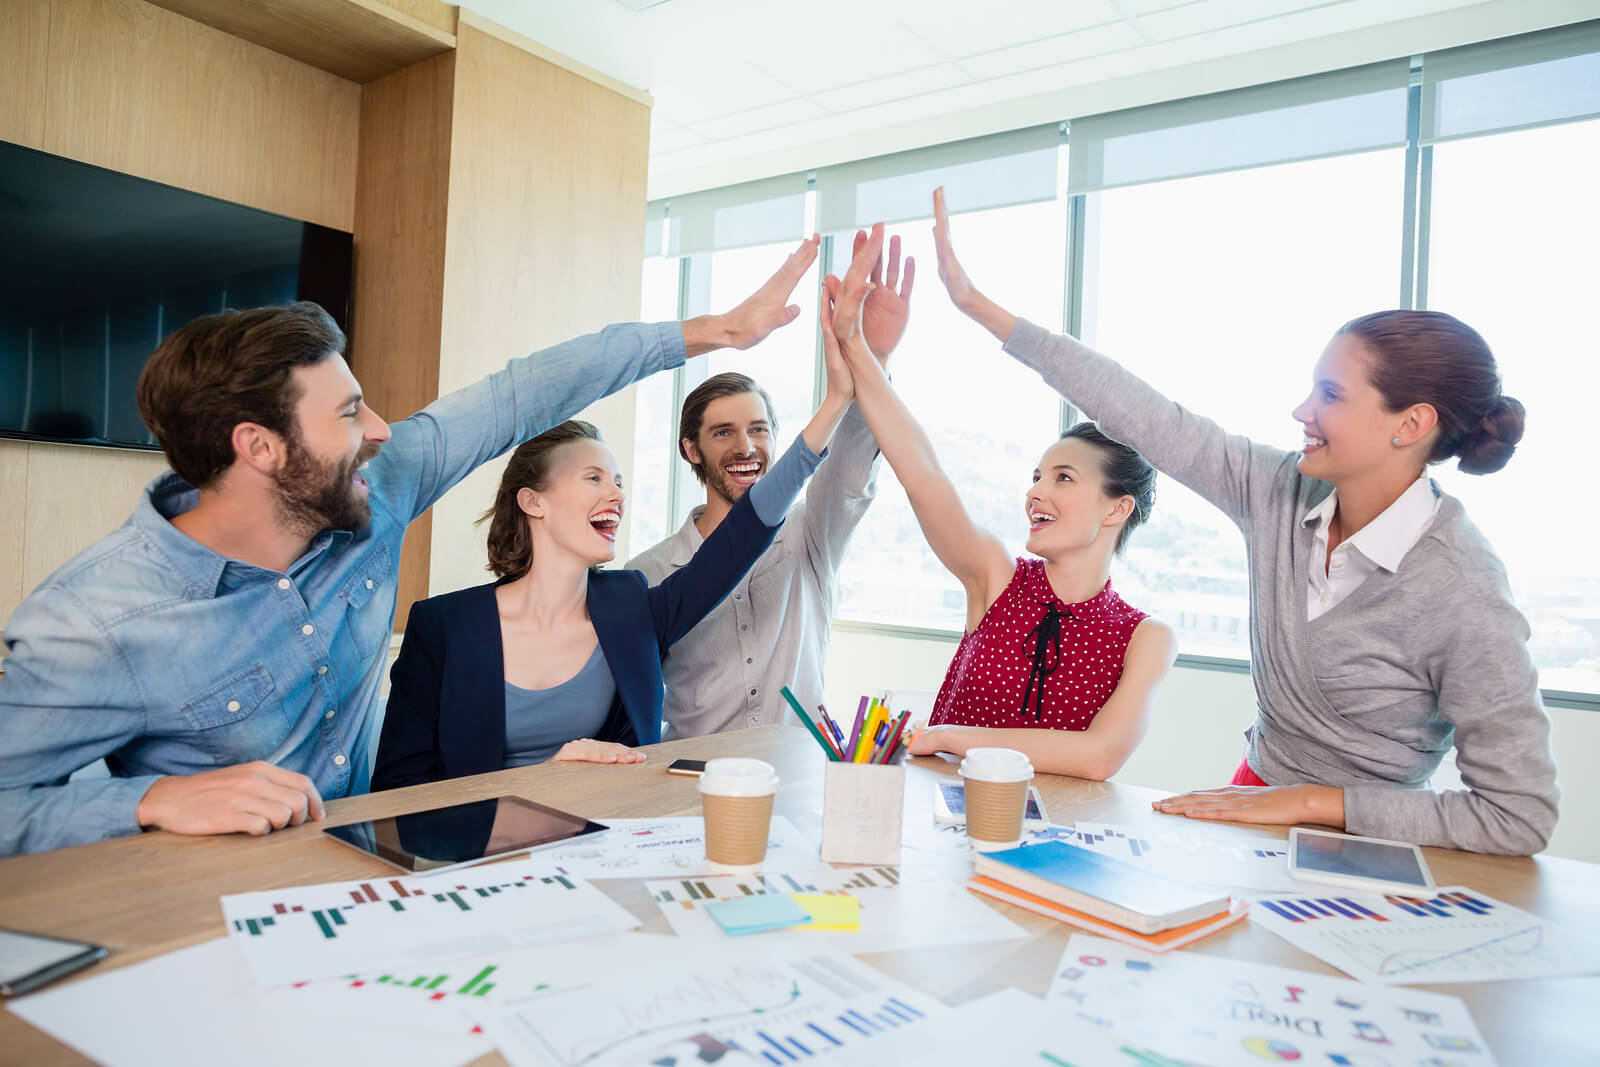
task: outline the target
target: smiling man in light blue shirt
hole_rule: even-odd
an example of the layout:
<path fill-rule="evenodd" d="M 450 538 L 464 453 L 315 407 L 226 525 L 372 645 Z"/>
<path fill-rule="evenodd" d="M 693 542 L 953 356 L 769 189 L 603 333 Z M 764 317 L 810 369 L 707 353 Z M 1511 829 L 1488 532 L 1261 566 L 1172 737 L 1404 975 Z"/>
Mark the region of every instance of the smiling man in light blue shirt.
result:
<path fill-rule="evenodd" d="M 16 609 L 5 631 L 9 653 L 0 682 L 0 855 L 40 851 L 156 828 L 185 833 L 265 832 L 322 816 L 322 799 L 365 791 L 381 674 L 395 615 L 400 546 L 407 526 L 472 469 L 638 379 L 718 347 L 748 348 L 799 314 L 787 298 L 816 256 L 816 241 L 806 241 L 762 288 L 730 312 L 677 323 L 620 325 L 535 353 L 391 426 L 367 407 L 343 357 L 346 339 L 325 312 L 310 303 L 209 316 L 183 327 L 159 347 L 139 381 L 139 408 L 174 468 L 148 486 L 129 521 L 53 573 Z M 73 772 L 103 757 L 113 777 L 67 781 Z"/>

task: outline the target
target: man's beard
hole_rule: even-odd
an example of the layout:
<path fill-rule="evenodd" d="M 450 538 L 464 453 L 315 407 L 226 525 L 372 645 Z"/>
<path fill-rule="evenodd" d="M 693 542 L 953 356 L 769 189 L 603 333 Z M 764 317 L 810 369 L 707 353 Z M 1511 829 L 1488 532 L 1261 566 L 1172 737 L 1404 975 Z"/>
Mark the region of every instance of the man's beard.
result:
<path fill-rule="evenodd" d="M 358 494 L 353 479 L 359 467 L 381 451 L 379 444 L 367 444 L 349 461 L 320 462 L 296 436 L 286 439 L 287 456 L 283 470 L 274 478 L 273 491 L 280 520 L 284 525 L 314 532 L 331 529 L 359 532 L 370 522 L 370 504 L 365 495 Z"/>
<path fill-rule="evenodd" d="M 702 463 L 702 472 L 705 476 L 707 488 L 731 505 L 735 503 L 752 487 L 736 484 L 721 466 L 713 466 L 708 463 Z M 761 462 L 764 474 L 769 467 L 765 456 L 753 457 Z"/>

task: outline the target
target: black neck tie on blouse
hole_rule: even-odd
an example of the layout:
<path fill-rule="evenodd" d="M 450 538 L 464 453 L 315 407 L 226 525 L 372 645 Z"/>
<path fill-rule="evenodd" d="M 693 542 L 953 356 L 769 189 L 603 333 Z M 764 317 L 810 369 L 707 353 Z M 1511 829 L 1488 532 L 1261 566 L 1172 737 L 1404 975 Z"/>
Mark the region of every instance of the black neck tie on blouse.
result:
<path fill-rule="evenodd" d="M 1034 719 L 1042 721 L 1042 700 L 1045 681 L 1060 665 L 1061 655 L 1061 619 L 1064 613 L 1067 618 L 1074 618 L 1069 611 L 1063 613 L 1053 599 L 1049 604 L 1039 602 L 1048 609 L 1039 624 L 1028 635 L 1033 640 L 1032 667 L 1025 691 L 1023 702 L 1023 713 L 1027 712 L 1030 699 L 1034 702 Z"/>

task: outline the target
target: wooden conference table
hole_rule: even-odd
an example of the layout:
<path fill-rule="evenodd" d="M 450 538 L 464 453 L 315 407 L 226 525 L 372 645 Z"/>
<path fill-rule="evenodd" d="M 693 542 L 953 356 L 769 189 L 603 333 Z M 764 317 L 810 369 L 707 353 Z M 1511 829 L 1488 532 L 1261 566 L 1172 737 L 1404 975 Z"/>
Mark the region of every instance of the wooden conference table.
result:
<path fill-rule="evenodd" d="M 0 925 L 104 944 L 113 954 L 85 977 L 223 935 L 218 896 L 245 891 L 378 876 L 392 870 L 320 835 L 320 827 L 514 793 L 596 818 L 699 814 L 695 779 L 663 773 L 671 759 L 758 756 L 776 765 L 782 782 L 775 808 L 815 840 L 819 834 L 824 758 L 809 736 L 796 727 L 764 727 L 652 746 L 642 765 L 549 764 L 331 802 L 326 822 L 287 830 L 259 839 L 236 835 L 197 839 L 156 832 L 0 862 Z M 1463 998 L 1501 1065 L 1600 1063 L 1600 977 L 1424 987 Z M 863 958 L 909 984 L 954 1005 L 1007 985 L 1042 996 L 1072 928 L 1010 905 L 987 901 L 1033 935 L 1023 940 L 876 954 Z M 1430 849 L 1427 856 L 1439 884 L 1463 884 L 1600 940 L 1600 866 L 1555 858 L 1516 859 Z M 1042 775 L 1036 781 L 1053 821 L 1153 822 L 1149 804 L 1157 790 Z M 1181 950 L 1287 966 L 1329 975 L 1337 971 L 1246 921 Z M 0 1062 L 36 1065 L 85 1063 L 81 1056 L 7 1012 L 0 1012 Z M 938 758 L 923 758 L 909 763 L 906 820 L 931 820 L 932 779 L 951 768 Z M 655 933 L 671 932 L 639 882 L 597 882 Z M 477 1062 L 503 1063 L 497 1053 Z"/>

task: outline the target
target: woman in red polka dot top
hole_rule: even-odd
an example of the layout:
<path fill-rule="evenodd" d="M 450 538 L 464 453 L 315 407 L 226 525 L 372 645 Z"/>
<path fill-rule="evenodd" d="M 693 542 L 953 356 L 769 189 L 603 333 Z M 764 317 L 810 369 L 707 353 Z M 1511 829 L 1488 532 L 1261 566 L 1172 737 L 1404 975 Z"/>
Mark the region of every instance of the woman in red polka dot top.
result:
<path fill-rule="evenodd" d="M 1030 532 L 1025 548 L 1037 558 L 1013 558 L 993 533 L 974 525 L 921 428 L 861 339 L 859 320 L 872 312 L 870 292 L 880 281 L 881 224 L 860 247 L 843 282 L 829 276 L 824 282 L 834 314 L 822 316 L 825 345 L 841 347 L 854 378 L 857 404 L 909 498 L 927 542 L 945 567 L 961 580 L 968 601 L 965 633 L 945 676 L 929 723 L 909 750 L 918 756 L 940 751 L 962 755 L 973 746 L 1001 746 L 1024 751 L 1038 771 L 1102 780 L 1119 770 L 1146 730 L 1152 691 L 1176 658 L 1173 629 L 1123 602 L 1108 582 L 1111 559 L 1153 506 L 1155 471 L 1137 452 L 1104 436 L 1092 423 L 1079 423 L 1044 451 L 1022 503 Z M 891 247 L 891 276 L 899 257 Z"/>

